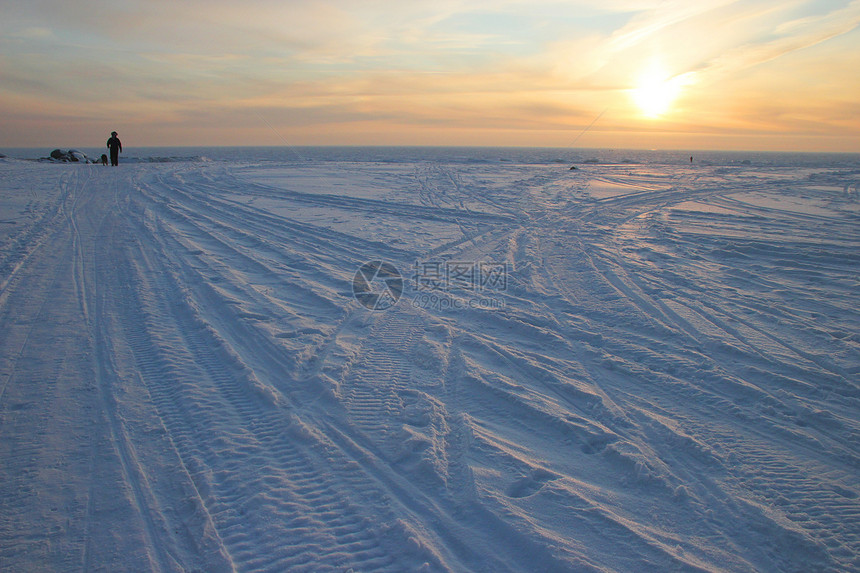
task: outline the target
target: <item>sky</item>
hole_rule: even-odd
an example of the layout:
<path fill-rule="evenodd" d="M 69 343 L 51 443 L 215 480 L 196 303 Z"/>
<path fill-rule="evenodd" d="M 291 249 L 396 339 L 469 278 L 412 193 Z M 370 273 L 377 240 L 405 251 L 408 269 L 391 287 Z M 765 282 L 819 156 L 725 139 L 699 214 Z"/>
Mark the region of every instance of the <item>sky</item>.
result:
<path fill-rule="evenodd" d="M 119 131 L 124 147 L 179 145 L 459 145 L 860 152 L 860 0 L 557 0 L 390 0 L 110 1 L 0 0 L 0 147 L 102 147 L 111 130 Z"/>

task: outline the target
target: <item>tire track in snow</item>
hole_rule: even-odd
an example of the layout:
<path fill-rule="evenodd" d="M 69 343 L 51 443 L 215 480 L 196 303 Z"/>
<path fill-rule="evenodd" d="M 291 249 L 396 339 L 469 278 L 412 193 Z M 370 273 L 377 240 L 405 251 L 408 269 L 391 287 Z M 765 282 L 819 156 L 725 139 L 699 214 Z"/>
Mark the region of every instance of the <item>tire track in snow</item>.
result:
<path fill-rule="evenodd" d="M 719 254 L 692 259 L 710 246 L 732 248 L 730 231 L 748 236 L 741 253 L 764 261 L 758 272 L 774 271 L 801 242 L 768 256 L 769 239 L 756 240 L 738 223 L 709 243 L 676 231 L 701 219 L 663 214 L 674 204 L 720 192 L 714 176 L 695 182 L 678 169 L 655 190 L 602 201 L 579 200 L 577 185 L 544 173 L 515 180 L 492 165 L 485 178 L 503 181 L 491 201 L 510 202 L 512 220 L 486 222 L 469 210 L 486 190 L 455 169 L 427 170 L 427 185 L 441 185 L 462 229 L 480 231 L 428 254 L 484 260 L 500 256 L 512 263 L 511 285 L 498 312 L 425 312 L 400 306 L 383 315 L 368 315 L 349 296 L 349 277 L 375 243 L 301 224 L 242 201 L 242 197 L 272 196 L 269 188 L 242 188 L 231 168 L 169 165 L 110 172 L 117 186 L 112 206 L 115 226 L 100 234 L 94 283 L 87 245 L 92 203 L 67 201 L 65 207 L 74 220 L 53 230 L 75 234 L 68 251 L 28 259 L 8 291 L 10 305 L 23 298 L 23 289 L 62 295 L 67 306 L 93 313 L 104 370 L 101 400 L 115 421 L 102 430 L 120 436 L 133 481 L 139 511 L 149 511 L 149 568 L 171 569 L 210 555 L 208 570 L 571 570 L 857 568 L 857 485 L 852 354 L 827 356 L 814 345 L 828 333 L 814 325 L 808 311 L 822 312 L 828 329 L 843 328 L 828 348 L 848 352 L 853 341 L 850 281 L 831 289 L 813 281 L 816 263 L 839 275 L 842 266 L 836 250 L 786 268 L 786 275 L 749 279 L 757 269 L 740 263 L 734 280 L 718 273 Z M 380 212 L 381 204 L 286 192 L 297 204 L 333 207 L 363 215 Z M 32 317 L 53 318 L 55 309 L 32 298 L 13 327 L 16 345 Z M 90 534 L 98 534 L 98 502 L 91 487 L 84 512 Z M 653 213 L 650 244 L 641 246 L 637 216 Z M 816 302 L 768 309 L 769 303 L 833 294 Z M 99 546 L 87 547 L 82 563 L 103 564 Z M 392 197 L 390 215 L 421 215 Z M 678 256 L 646 265 L 649 247 Z M 66 252 L 73 254 L 49 291 L 50 275 Z M 93 458 L 89 475 L 107 473 L 112 463 Z M 399 263 L 414 252 L 378 248 Z M 791 228 L 786 221 L 768 225 L 772 237 Z M 24 458 L 44 455 L 33 448 L 21 451 Z M 36 431 L 56 432 L 47 419 Z M 747 182 L 743 189 L 764 189 L 764 184 Z"/>
<path fill-rule="evenodd" d="M 142 290 L 137 303 L 145 314 L 130 317 L 129 324 L 147 324 L 146 332 L 128 333 L 143 375 L 161 415 L 201 491 L 208 491 L 207 508 L 236 565 L 243 569 L 272 568 L 298 570 L 350 565 L 364 569 L 395 570 L 414 567 L 415 551 L 394 548 L 399 528 L 376 523 L 361 498 L 374 490 L 359 477 L 332 468 L 330 458 L 336 455 L 296 418 L 255 393 L 251 370 L 240 356 L 255 354 L 252 349 L 231 347 L 196 314 L 193 291 L 178 286 L 183 279 L 176 268 L 159 270 L 155 259 L 141 251 L 131 258 L 144 265 L 129 282 Z M 150 236 L 159 228 L 141 224 L 137 236 Z M 158 248 L 159 240 L 151 240 L 144 248 Z M 213 389 L 201 396 L 200 384 Z M 147 285 L 153 276 L 161 277 L 157 284 Z M 192 388 L 181 380 L 197 380 Z M 266 364 L 258 355 L 251 363 Z M 397 521 L 388 516 L 384 523 Z M 248 429 L 238 433 L 233 428 Z"/>
<path fill-rule="evenodd" d="M 82 311 L 86 318 L 94 346 L 96 385 L 111 441 L 115 448 L 125 481 L 131 490 L 134 505 L 144 524 L 143 530 L 153 570 L 168 571 L 185 570 L 195 562 L 213 571 L 226 570 L 225 564 L 217 562 L 224 552 L 207 545 L 209 537 L 204 533 L 209 525 L 197 509 L 202 505 L 196 490 L 192 494 L 193 500 L 188 500 L 187 474 L 178 476 L 165 466 L 150 466 L 155 460 L 149 443 L 134 443 L 141 426 L 148 429 L 151 423 L 147 420 L 130 420 L 121 402 L 122 380 L 116 370 L 116 350 L 110 329 L 112 309 L 106 309 L 106 302 L 119 292 L 116 276 L 111 273 L 119 261 L 112 260 L 117 251 L 105 246 L 124 243 L 114 229 L 112 216 L 99 207 L 87 209 L 90 237 L 82 236 L 77 218 L 78 202 L 77 197 L 69 218 L 75 236 L 73 273 Z M 96 203 L 95 191 L 107 191 L 99 188 L 88 190 L 87 202 Z M 88 531 L 92 508 L 88 502 L 87 515 Z M 93 247 L 91 252 L 85 252 L 81 245 L 86 243 Z M 83 560 L 90 560 L 89 545 Z M 184 502 L 177 504 L 173 497 L 178 495 Z M 102 242 L 93 241 L 97 236 Z M 112 191 L 117 194 L 116 186 Z"/>
<path fill-rule="evenodd" d="M 279 262 L 255 257 L 257 250 L 242 247 L 171 209 L 164 214 L 166 219 L 151 220 L 149 232 L 161 243 L 160 247 L 171 259 L 206 309 L 223 309 L 210 317 L 217 321 L 215 327 L 233 346 L 255 342 L 260 354 L 264 354 L 263 364 L 275 364 L 286 373 L 294 374 L 315 358 L 308 350 L 309 345 L 323 345 L 322 339 L 330 327 L 320 322 L 332 313 L 343 316 L 348 299 L 331 297 L 336 286 L 326 287 L 317 283 L 306 284 L 306 280 L 279 272 Z M 282 346 L 288 342 L 292 346 L 299 345 L 300 356 L 285 355 Z M 271 330 L 282 330 L 274 335 L 282 342 L 277 348 L 272 345 Z M 264 335 L 250 323 L 264 325 L 270 334 Z M 311 318 L 319 327 L 306 325 Z M 309 341 L 320 339 L 318 343 Z"/>
<path fill-rule="evenodd" d="M 259 246 L 280 245 L 293 245 L 292 253 L 297 255 L 322 253 L 344 255 L 357 260 L 362 258 L 361 252 L 380 250 L 403 256 L 398 250 L 374 241 L 363 240 L 328 229 L 323 229 L 298 221 L 272 215 L 243 203 L 220 197 L 230 194 L 230 188 L 214 187 L 208 188 L 209 194 L 198 191 L 193 187 L 185 190 L 180 182 L 168 181 L 162 173 L 158 179 L 158 185 L 150 189 L 153 199 L 157 201 L 169 196 L 171 201 L 168 206 L 185 212 L 186 216 L 191 216 L 196 220 L 199 215 L 204 215 L 212 228 L 235 234 L 238 239 Z M 228 226 L 229 221 L 234 225 Z"/>
<path fill-rule="evenodd" d="M 705 292 L 697 293 L 702 302 L 684 298 L 694 294 L 684 288 L 667 288 L 681 293 L 673 301 L 659 302 L 660 307 L 669 311 L 663 313 L 698 341 L 736 339 L 775 368 L 783 370 L 785 361 L 793 368 L 808 375 L 814 372 L 809 366 L 819 367 L 830 376 L 843 377 L 845 373 L 826 363 L 820 358 L 803 351 L 791 343 L 755 325 L 736 314 L 728 314 L 729 318 L 739 325 L 743 325 L 754 338 L 743 335 L 718 317 L 719 313 L 731 313 L 724 308 L 717 309 L 718 302 Z M 738 473 L 748 473 L 756 495 L 775 496 L 775 491 L 782 490 L 784 503 L 790 507 L 792 512 L 808 516 L 815 512 L 802 500 L 815 500 L 812 504 L 820 504 L 828 509 L 822 514 L 834 516 L 837 523 L 841 518 L 847 522 L 856 521 L 856 512 L 845 513 L 840 509 L 843 499 L 832 491 L 828 493 L 817 488 L 808 476 L 814 475 L 819 471 L 802 466 L 802 462 L 776 461 L 766 448 L 753 451 L 748 458 L 743 454 L 752 444 L 748 441 L 732 441 L 731 447 L 726 448 L 743 460 Z M 846 539 L 856 546 L 856 535 L 844 535 L 831 531 L 823 533 L 815 531 L 819 526 L 815 519 L 810 519 L 811 527 L 803 527 L 806 533 L 824 540 L 831 536 Z M 633 283 L 638 283 L 636 269 L 631 268 L 619 254 L 617 259 L 626 270 L 625 276 Z M 800 545 L 817 556 L 811 558 L 826 563 L 827 557 L 804 540 Z M 787 361 L 782 355 L 778 358 L 773 355 L 773 343 L 791 353 Z M 722 364 L 743 378 L 744 371 L 732 367 L 723 359 Z M 707 327 L 700 327 L 700 320 L 705 320 L 720 332 L 710 332 Z M 752 427 L 753 414 L 744 425 Z M 797 489 L 786 488 L 786 484 L 793 484 Z M 680 308 L 686 308 L 685 312 L 676 312 Z M 833 467 L 832 462 L 822 467 Z M 639 290 L 644 290 L 643 285 L 638 284 Z M 831 506 L 834 499 L 838 502 Z"/>
<path fill-rule="evenodd" d="M 84 230 L 85 199 L 93 191 L 76 169 L 62 187 L 64 221 L 58 222 L 53 242 L 56 251 L 34 259 L 35 266 L 51 265 L 52 283 L 39 291 L 45 296 L 22 347 L 22 356 L 32 341 L 36 355 L 29 358 L 26 371 L 35 381 L 25 385 L 28 393 L 42 394 L 40 402 L 46 410 L 33 435 L 21 431 L 15 441 L 23 439 L 33 444 L 33 462 L 41 462 L 41 471 L 31 474 L 31 484 L 24 491 L 31 496 L 30 523 L 45 525 L 45 531 L 20 543 L 35 560 L 40 555 L 62 568 L 74 568 L 90 562 L 94 490 L 92 482 L 98 476 L 106 481 L 99 484 L 107 492 L 127 494 L 113 505 L 116 515 L 126 518 L 126 540 L 115 543 L 113 549 L 128 551 L 124 557 L 154 570 L 176 570 L 159 540 L 155 517 L 150 510 L 151 494 L 123 427 L 118 421 L 110 401 L 111 390 L 105 383 L 100 341 L 93 328 L 91 276 L 87 273 L 93 258 L 84 245 L 91 243 L 91 229 Z M 63 471 L 61 487 L 44 476 L 55 471 Z M 90 435 L 92 416 L 108 428 L 99 427 L 96 436 Z M 105 458 L 116 459 L 119 467 L 105 471 Z M 45 332 L 54 329 L 56 324 L 66 325 L 68 332 Z M 105 566 L 116 565 L 116 559 L 106 555 Z M 52 502 L 62 504 L 43 514 Z M 54 516 L 64 515 L 64 523 L 58 524 Z M 22 538 L 29 527 L 22 523 Z M 27 476 L 19 467 L 15 474 Z M 25 424 L 30 415 L 19 418 Z"/>
<path fill-rule="evenodd" d="M 73 176 L 74 172 L 59 174 L 51 204 L 45 206 L 34 194 L 32 200 L 28 200 L 25 211 L 28 220 L 20 224 L 20 228 L 16 225 L 17 232 L 10 232 L 8 242 L 4 241 L 0 253 L 0 310 L 6 303 L 7 291 L 12 287 L 19 270 L 26 266 L 42 247 L 47 244 L 57 221 L 63 217 L 63 205 L 67 198 L 68 186 L 68 179 Z M 32 185 L 23 175 L 7 180 L 4 172 L 4 186 L 14 187 L 17 179 L 26 179 L 17 184 L 18 188 Z"/>
<path fill-rule="evenodd" d="M 750 273 L 750 281 L 757 280 L 762 290 L 774 291 L 771 305 L 761 304 L 761 297 L 735 296 L 727 300 L 721 296 L 721 285 L 709 277 L 730 273 L 733 269 L 742 268 L 741 261 L 734 261 L 735 266 L 729 266 L 732 261 L 712 261 L 700 273 L 708 279 L 693 290 L 685 284 L 693 280 L 680 277 L 673 283 L 675 276 L 664 269 L 659 273 L 648 267 L 626 263 L 628 276 L 644 290 L 643 277 L 649 277 L 652 287 L 658 285 L 662 302 L 680 320 L 689 325 L 690 333 L 701 342 L 729 349 L 728 341 L 736 341 L 749 354 L 752 361 L 761 361 L 769 368 L 792 373 L 802 378 L 816 378 L 826 387 L 838 392 L 844 392 L 848 389 L 839 381 L 851 377 L 846 371 L 824 354 L 804 349 L 802 341 L 789 339 L 784 328 L 778 336 L 773 327 L 773 323 L 762 322 L 771 318 L 800 325 L 807 320 L 783 304 L 780 293 L 785 291 L 785 285 L 764 277 L 780 273 L 785 263 L 773 263 L 773 271 L 759 270 L 757 279 Z M 696 251 L 696 245 L 684 237 L 674 237 L 669 244 L 676 254 L 663 256 L 664 265 L 690 265 L 682 259 L 691 256 L 703 261 L 703 256 Z M 760 266 L 784 246 L 771 242 L 762 241 L 756 264 Z M 837 277 L 850 274 L 852 266 L 850 259 L 843 259 L 841 266 L 831 269 L 831 275 Z M 753 231 L 747 231 L 745 236 L 752 236 Z M 759 226 L 749 221 L 748 225 Z"/>
<path fill-rule="evenodd" d="M 830 456 L 818 454 L 802 458 L 794 454 L 792 442 L 775 443 L 770 435 L 744 434 L 724 428 L 716 430 L 716 438 L 731 454 L 733 462 L 729 467 L 726 489 L 733 492 L 734 497 L 751 502 L 764 523 L 770 522 L 773 532 L 762 540 L 783 568 L 791 568 L 796 562 L 816 562 L 835 568 L 847 570 L 857 567 L 860 545 L 860 530 L 856 526 L 860 517 L 860 506 L 857 502 L 860 486 L 855 470 L 858 460 L 844 464 L 834 464 Z"/>
<path fill-rule="evenodd" d="M 472 568 L 490 568 L 495 571 L 515 570 L 539 562 L 546 571 L 564 570 L 564 566 L 539 543 L 506 524 L 490 512 L 472 495 L 461 496 L 456 492 L 475 488 L 464 465 L 466 452 L 461 444 L 459 451 L 449 449 L 450 440 L 462 440 L 452 432 L 465 432 L 462 415 L 449 423 L 451 412 L 434 410 L 415 377 L 421 375 L 415 360 L 429 328 L 423 315 L 408 307 L 396 307 L 370 317 L 373 322 L 357 361 L 346 368 L 342 375 L 341 389 L 346 416 L 343 422 L 329 417 L 328 435 L 371 475 L 433 534 L 440 550 Z M 450 493 L 437 500 L 437 490 L 451 478 L 455 479 L 457 491 L 451 491 L 454 481 L 446 487 Z M 468 538 L 479 539 L 484 548 L 480 550 L 473 546 L 478 542 L 463 543 Z M 446 457 L 444 466 L 433 465 L 437 455 Z M 443 430 L 434 436 L 441 424 Z"/>
<path fill-rule="evenodd" d="M 250 183 L 242 185 L 248 193 L 257 190 L 265 196 L 269 197 L 273 195 L 312 205 L 339 207 L 354 211 L 365 211 L 374 214 L 383 214 L 437 221 L 455 222 L 460 219 L 466 218 L 490 224 L 507 224 L 516 223 L 515 219 L 507 215 L 495 213 L 475 212 L 467 212 L 456 207 L 445 207 L 432 204 L 438 194 L 432 191 L 424 195 L 432 203 L 428 205 L 420 205 L 405 203 L 394 203 L 387 201 L 326 194 L 305 193 L 266 186 L 258 183 Z"/>
<path fill-rule="evenodd" d="M 64 173 L 59 177 L 55 201 L 40 212 L 35 222 L 12 235 L 8 244 L 3 244 L 3 257 L 0 263 L 0 316 L 8 316 L 21 311 L 21 303 L 9 305 L 9 297 L 19 285 L 22 279 L 21 274 L 31 266 L 35 266 L 43 262 L 38 258 L 45 255 L 42 249 L 58 234 L 55 226 L 60 219 L 65 220 L 64 204 L 68 201 L 70 190 L 69 180 L 75 173 Z M 5 379 L 0 387 L 0 408 L 9 382 L 15 374 L 17 363 L 26 348 L 30 335 L 39 320 L 26 323 L 26 333 L 18 333 L 23 329 L 16 321 L 4 320 L 6 331 L 1 343 L 14 344 L 1 355 L 3 362 L 7 362 Z M 32 292 L 45 292 L 37 304 L 36 317 L 40 316 L 49 298 L 47 292 L 54 288 L 61 269 L 54 271 L 48 270 L 51 282 L 47 289 L 32 289 Z M 23 308 L 30 308 L 34 302 L 32 297 L 26 297 L 23 302 Z M 35 206 L 28 202 L 28 210 L 38 208 L 38 200 Z M 21 340 L 20 345 L 14 346 L 15 340 Z"/>
<path fill-rule="evenodd" d="M 352 423 L 372 440 L 383 447 L 392 447 L 388 442 L 395 429 L 391 426 L 399 422 L 402 409 L 401 394 L 410 386 L 411 368 L 409 358 L 421 328 L 396 308 L 382 315 L 372 317 L 374 321 L 369 334 L 370 344 L 359 353 L 360 359 L 358 363 L 351 366 L 348 375 L 343 382 L 344 403 Z"/>
<path fill-rule="evenodd" d="M 296 438 L 295 431 L 273 412 L 263 410 L 243 381 L 225 370 L 223 360 L 212 354 L 213 341 L 203 341 L 193 334 L 201 327 L 176 325 L 183 338 L 167 348 L 186 348 L 192 356 L 171 359 L 165 347 L 155 349 L 131 333 L 142 372 L 180 450 L 180 458 L 198 461 L 191 465 L 199 472 L 216 473 L 198 489 L 210 492 L 209 511 L 237 566 L 253 570 L 272 567 L 292 570 L 322 562 L 322 555 L 304 554 L 305 548 L 319 546 L 312 527 L 303 535 L 302 529 L 328 514 L 333 522 L 327 533 L 347 540 L 351 538 L 374 559 L 383 556 L 370 551 L 375 540 L 359 533 L 363 520 L 350 515 L 344 502 L 338 499 L 337 490 L 325 484 L 324 474 L 283 437 Z M 200 379 L 203 375 L 217 394 L 208 405 L 199 397 L 190 402 L 178 383 L 182 378 Z M 227 419 L 231 410 L 238 419 L 238 427 L 252 429 L 252 436 L 231 436 L 230 424 L 221 425 L 210 418 L 219 415 Z M 188 373 L 181 369 L 161 384 L 177 385 L 173 391 L 158 385 L 164 369 L 185 361 Z M 215 440 L 232 440 L 219 449 L 206 435 L 215 436 Z M 286 500 L 270 497 L 279 489 Z M 173 328 L 155 335 L 173 336 Z"/>
<path fill-rule="evenodd" d="M 539 243 L 543 252 L 544 268 L 549 274 L 550 284 L 566 293 L 571 307 L 597 323 L 605 319 L 595 311 L 610 301 L 612 305 L 629 304 L 645 318 L 654 321 L 662 329 L 651 332 L 638 325 L 640 339 L 629 337 L 628 348 L 604 344 L 603 349 L 618 356 L 621 362 L 631 365 L 625 373 L 636 379 L 660 380 L 666 376 L 663 371 L 648 371 L 659 363 L 650 358 L 648 362 L 636 364 L 630 354 L 637 343 L 649 346 L 664 346 L 670 353 L 673 347 L 698 346 L 709 340 L 732 338 L 732 330 L 712 312 L 700 315 L 723 332 L 722 336 L 701 328 L 702 323 L 690 320 L 691 316 L 679 312 L 675 302 L 699 309 L 703 307 L 683 298 L 694 294 L 682 288 L 682 296 L 670 302 L 647 294 L 653 290 L 641 282 L 638 270 L 626 261 L 624 254 L 617 250 L 614 221 L 628 221 L 654 209 L 663 209 L 675 202 L 687 201 L 693 196 L 700 199 L 718 194 L 724 190 L 713 187 L 686 193 L 682 185 L 665 191 L 636 193 L 600 200 L 595 207 L 587 206 L 583 212 L 564 222 L 574 229 L 574 243 L 578 246 L 573 257 L 587 261 L 592 275 L 583 274 L 582 268 L 565 262 L 572 256 L 569 251 L 555 259 L 552 247 L 559 239 L 554 231 L 543 232 Z M 815 363 L 834 374 L 840 373 L 788 342 L 759 329 L 762 339 L 745 340 L 743 344 L 753 344 L 749 349 L 771 363 L 778 362 L 762 346 L 763 338 L 780 345 L 806 364 Z M 576 288 L 577 283 L 594 279 L 604 281 L 618 293 L 619 299 L 608 298 L 592 303 L 589 298 L 600 292 L 592 287 Z M 622 406 L 631 399 L 616 382 L 601 375 L 599 384 Z M 818 499 L 820 492 L 811 487 L 800 488 L 790 494 L 789 498 Z M 802 546 L 811 552 L 808 557 L 814 562 L 827 563 L 825 554 L 814 549 L 814 545 L 803 541 Z M 779 483 L 780 472 L 770 473 L 771 465 L 758 475 L 765 484 Z M 726 393 L 722 399 L 718 389 L 708 401 L 723 401 L 737 411 L 738 406 L 730 403 L 733 393 Z M 703 443 L 714 442 L 705 429 L 692 439 L 700 439 Z M 699 390 L 688 384 L 686 388 L 706 397 L 714 391 L 707 389 Z M 753 417 L 744 416 L 745 425 L 753 427 Z M 575 291 L 568 291 L 567 283 L 572 277 Z M 702 296 L 713 306 L 717 302 L 702 292 Z M 755 463 L 745 464 L 744 470 L 754 471 Z M 658 345 L 648 339 L 659 336 L 663 339 Z M 681 373 L 673 365 L 664 372 Z M 846 513 L 844 519 L 854 519 L 853 513 Z M 658 443 L 662 441 L 645 439 L 646 443 Z M 778 526 L 773 529 L 791 535 Z M 744 372 L 729 367 L 743 377 Z M 632 324 L 616 326 L 629 329 Z M 735 329 L 739 341 L 744 339 Z M 680 444 L 687 438 L 678 437 Z M 832 514 L 840 515 L 835 507 Z M 831 530 L 834 538 L 841 537 Z M 572 244 L 568 236 L 567 247 Z M 587 234 L 580 231 L 584 228 L 588 230 Z M 557 261 L 566 261 L 558 266 Z"/>

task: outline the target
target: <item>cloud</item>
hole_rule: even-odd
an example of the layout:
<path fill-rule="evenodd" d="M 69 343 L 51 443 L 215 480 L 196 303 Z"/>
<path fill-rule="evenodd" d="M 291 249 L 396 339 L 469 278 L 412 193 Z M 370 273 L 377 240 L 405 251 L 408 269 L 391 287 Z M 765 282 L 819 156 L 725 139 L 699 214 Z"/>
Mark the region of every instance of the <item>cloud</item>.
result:
<path fill-rule="evenodd" d="M 43 40 L 54 37 L 53 31 L 49 28 L 45 27 L 31 26 L 11 33 L 9 37 L 31 40 Z"/>
<path fill-rule="evenodd" d="M 860 2 L 855 0 L 848 5 L 838 10 L 775 24 L 765 40 L 751 40 L 729 50 L 710 61 L 701 72 L 724 74 L 746 69 L 784 56 L 796 51 L 813 46 L 849 32 L 860 26 Z"/>
<path fill-rule="evenodd" d="M 433 1 L 333 0 L 326 2 L 268 0 L 240 3 L 223 0 L 136 3 L 83 0 L 73 5 L 56 1 L 34 0 L 9 7 L 0 26 L 0 104 L 9 111 L 40 106 L 47 111 L 90 105 L 140 122 L 158 117 L 189 129 L 196 123 L 211 131 L 222 124 L 225 144 L 238 130 L 248 108 L 267 112 L 286 129 L 341 125 L 413 125 L 542 132 L 583 127 L 609 106 L 596 129 L 653 131 L 661 127 L 638 118 L 628 96 L 642 68 L 658 58 L 668 75 L 693 79 L 678 98 L 674 116 L 662 123 L 676 132 L 710 129 L 762 130 L 809 129 L 803 118 L 816 118 L 841 133 L 851 120 L 837 121 L 827 107 L 850 113 L 843 86 L 856 68 L 856 29 L 860 23 L 860 2 L 797 0 L 787 3 L 774 0 L 720 0 L 651 2 L 643 0 L 437 0 Z M 803 86 L 802 77 L 819 79 L 816 89 Z M 787 102 L 791 109 L 780 109 L 777 99 Z"/>

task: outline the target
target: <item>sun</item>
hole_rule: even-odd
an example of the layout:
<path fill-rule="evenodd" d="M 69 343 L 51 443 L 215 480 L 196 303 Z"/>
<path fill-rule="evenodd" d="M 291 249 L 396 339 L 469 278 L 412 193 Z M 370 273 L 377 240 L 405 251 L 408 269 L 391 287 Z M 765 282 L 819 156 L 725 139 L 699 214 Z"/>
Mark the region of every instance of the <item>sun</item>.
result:
<path fill-rule="evenodd" d="M 659 65 L 653 64 L 641 72 L 637 85 L 632 91 L 632 98 L 644 116 L 650 118 L 659 118 L 670 112 L 673 104 L 680 94 L 685 83 L 684 76 L 669 77 Z"/>
<path fill-rule="evenodd" d="M 647 117 L 656 118 L 664 115 L 670 109 L 673 102 L 676 99 L 678 90 L 670 81 L 655 79 L 651 79 L 644 82 L 635 89 L 633 93 L 634 100 L 639 107 L 642 113 Z"/>

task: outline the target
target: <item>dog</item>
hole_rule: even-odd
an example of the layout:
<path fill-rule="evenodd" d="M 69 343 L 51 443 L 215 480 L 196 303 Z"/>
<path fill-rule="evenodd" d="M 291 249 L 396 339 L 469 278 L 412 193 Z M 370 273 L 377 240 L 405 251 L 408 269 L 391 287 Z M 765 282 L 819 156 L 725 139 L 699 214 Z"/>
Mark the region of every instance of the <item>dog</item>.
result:
<path fill-rule="evenodd" d="M 102 154 L 100 160 L 102 164 L 102 165 L 107 166 L 108 164 L 108 158 L 106 154 Z"/>

